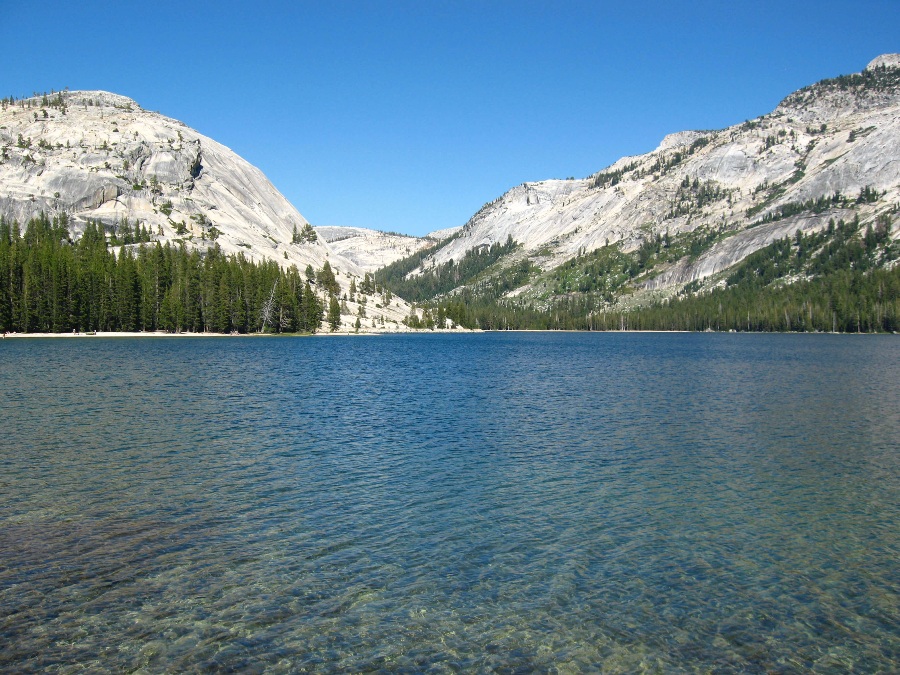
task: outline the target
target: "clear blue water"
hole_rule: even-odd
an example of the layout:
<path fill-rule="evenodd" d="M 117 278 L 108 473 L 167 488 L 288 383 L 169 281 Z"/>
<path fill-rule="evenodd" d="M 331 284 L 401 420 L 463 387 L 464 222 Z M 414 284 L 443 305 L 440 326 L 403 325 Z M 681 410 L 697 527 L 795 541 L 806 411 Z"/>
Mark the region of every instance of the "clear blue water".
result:
<path fill-rule="evenodd" d="M 589 334 L 514 334 L 290 339 L 57 339 L 0 341 L 0 671 L 21 671 L 468 672 L 897 672 L 900 661 L 900 343 L 892 336 Z"/>

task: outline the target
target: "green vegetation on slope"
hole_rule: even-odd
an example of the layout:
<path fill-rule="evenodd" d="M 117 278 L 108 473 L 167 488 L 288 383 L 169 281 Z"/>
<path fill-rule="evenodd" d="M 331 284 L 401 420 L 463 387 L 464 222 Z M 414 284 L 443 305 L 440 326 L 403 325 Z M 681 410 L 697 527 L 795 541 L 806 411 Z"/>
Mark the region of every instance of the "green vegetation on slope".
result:
<path fill-rule="evenodd" d="M 514 251 L 517 244 L 509 237 L 504 245 L 499 243 L 477 247 L 470 250 L 458 261 L 451 260 L 441 265 L 435 265 L 418 275 L 411 277 L 407 276 L 419 267 L 426 256 L 437 249 L 423 250 L 383 268 L 375 273 L 375 281 L 410 302 L 418 303 L 428 301 L 447 293 L 462 285 L 468 284 L 476 280 L 478 276 L 502 257 Z M 452 238 L 443 242 L 440 246 L 446 245 Z"/>
<path fill-rule="evenodd" d="M 605 246 L 588 253 L 584 253 L 569 260 L 546 274 L 534 284 L 537 294 L 546 298 L 574 293 L 593 294 L 606 303 L 614 303 L 617 295 L 628 292 L 628 284 L 642 275 L 652 275 L 656 267 L 664 263 L 672 263 L 685 257 L 695 258 L 717 241 L 732 233 L 722 226 L 717 228 L 701 228 L 672 237 L 667 233 L 648 236 L 635 251 L 623 252 L 619 243 Z"/>
<path fill-rule="evenodd" d="M 876 201 L 884 194 L 866 185 L 855 199 L 848 198 L 837 192 L 830 196 L 823 196 L 816 199 L 811 199 L 801 202 L 789 202 L 775 209 L 749 226 L 753 227 L 766 223 L 773 222 L 804 213 L 820 214 L 830 209 L 844 207 L 851 207 L 855 204 L 868 204 Z M 766 204 L 765 202 L 747 211 L 748 217 L 761 211 Z"/>
<path fill-rule="evenodd" d="M 692 215 L 702 213 L 703 208 L 710 204 L 730 197 L 733 191 L 722 187 L 714 181 L 708 180 L 701 183 L 697 177 L 692 181 L 686 175 L 676 193 L 671 210 L 665 218 L 670 219 L 685 215 Z"/>
<path fill-rule="evenodd" d="M 858 73 L 823 80 L 815 84 L 803 88 L 787 97 L 785 103 L 792 105 L 801 106 L 812 101 L 823 93 L 834 92 L 866 92 L 864 91 L 875 92 L 894 91 L 900 84 L 900 68 L 881 66 Z"/>
<path fill-rule="evenodd" d="M 571 292 L 539 308 L 533 302 L 516 299 L 491 299 L 462 293 L 439 302 L 442 315 L 466 327 L 489 329 L 659 330 L 814 331 L 900 331 L 900 266 L 894 265 L 900 256 L 897 243 L 890 239 L 890 216 L 884 213 L 873 226 L 862 229 L 858 221 L 833 223 L 823 232 L 805 235 L 800 232 L 757 251 L 733 268 L 724 285 L 707 292 L 698 292 L 700 284 L 689 284 L 678 298 L 630 310 L 619 309 L 599 281 L 586 292 Z M 560 280 L 571 278 L 572 270 L 595 271 L 604 283 L 625 278 L 639 258 L 647 256 L 648 261 L 666 248 L 656 240 L 649 240 L 637 253 L 623 254 L 611 246 L 569 262 L 552 273 Z M 594 277 L 584 276 L 581 281 L 587 284 Z M 623 283 L 616 288 L 621 294 L 625 289 Z"/>

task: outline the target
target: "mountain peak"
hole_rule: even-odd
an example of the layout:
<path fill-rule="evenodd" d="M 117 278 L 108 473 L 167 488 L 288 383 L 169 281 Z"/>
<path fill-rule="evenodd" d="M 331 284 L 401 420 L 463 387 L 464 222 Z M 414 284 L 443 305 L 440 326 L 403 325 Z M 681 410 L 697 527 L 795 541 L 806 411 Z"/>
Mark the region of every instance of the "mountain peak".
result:
<path fill-rule="evenodd" d="M 900 67 L 900 54 L 893 53 L 891 54 L 883 54 L 870 61 L 865 70 L 869 71 L 879 67 L 894 68 Z"/>
<path fill-rule="evenodd" d="M 297 242 L 297 232 L 302 232 L 308 223 L 259 170 L 222 145 L 176 120 L 145 110 L 128 96 L 97 90 L 42 93 L 24 100 L 4 103 L 0 109 L 0 187 L 0 216 L 23 223 L 42 212 L 50 216 L 65 214 L 77 236 L 88 220 L 99 221 L 113 234 L 125 223 L 149 229 L 155 241 L 170 241 L 203 251 L 216 244 L 226 253 L 241 253 L 252 259 L 271 259 L 283 266 L 321 266 L 331 250 L 316 239 Z M 348 261 L 343 271 L 357 272 Z"/>
<path fill-rule="evenodd" d="M 102 90 L 81 90 L 71 91 L 67 90 L 50 94 L 39 94 L 25 100 L 42 102 L 45 98 L 49 101 L 55 101 L 57 96 L 68 105 L 78 105 L 117 109 L 129 111 L 138 111 L 142 110 L 141 106 L 134 100 L 126 96 Z"/>
<path fill-rule="evenodd" d="M 704 137 L 704 132 L 690 130 L 667 134 L 662 140 L 656 150 L 660 151 L 672 149 L 684 146 L 688 146 L 699 138 Z"/>

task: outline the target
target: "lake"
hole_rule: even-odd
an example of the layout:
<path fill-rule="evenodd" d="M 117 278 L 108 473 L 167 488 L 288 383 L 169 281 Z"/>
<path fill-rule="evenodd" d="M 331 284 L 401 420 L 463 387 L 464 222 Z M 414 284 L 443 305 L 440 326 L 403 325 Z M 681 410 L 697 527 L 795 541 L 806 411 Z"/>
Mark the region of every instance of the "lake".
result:
<path fill-rule="evenodd" d="M 894 336 L 492 333 L 316 338 L 154 338 L 12 339 L 0 342 L 0 671 L 29 671 L 456 672 L 655 672 L 709 670 L 720 672 L 897 672 L 900 663 L 900 342 Z"/>

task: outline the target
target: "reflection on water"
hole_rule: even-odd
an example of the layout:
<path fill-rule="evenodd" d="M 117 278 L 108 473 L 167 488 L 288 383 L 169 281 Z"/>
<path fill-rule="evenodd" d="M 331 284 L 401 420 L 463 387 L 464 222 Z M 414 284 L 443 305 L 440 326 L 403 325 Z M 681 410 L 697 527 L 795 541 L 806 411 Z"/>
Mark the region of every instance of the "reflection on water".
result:
<path fill-rule="evenodd" d="M 900 573 L 897 566 L 900 513 L 900 350 L 894 337 L 744 335 L 490 334 L 317 339 L 162 339 L 8 340 L 0 344 L 0 630 L 0 670 L 294 671 L 665 671 L 669 670 L 867 672 L 900 668 Z"/>

